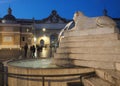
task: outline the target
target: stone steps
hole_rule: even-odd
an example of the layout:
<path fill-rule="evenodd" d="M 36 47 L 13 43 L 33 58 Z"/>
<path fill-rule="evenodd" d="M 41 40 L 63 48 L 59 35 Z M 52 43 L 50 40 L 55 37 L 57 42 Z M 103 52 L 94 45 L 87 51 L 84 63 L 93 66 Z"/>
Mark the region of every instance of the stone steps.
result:
<path fill-rule="evenodd" d="M 82 54 L 120 54 L 120 48 L 118 47 L 114 47 L 116 48 L 112 47 L 106 47 L 108 48 L 104 47 L 106 48 L 101 47 L 97 48 L 92 47 L 88 48 L 84 48 L 80 47 L 82 48 L 59 48 L 57 49 L 57 53 L 72 53 L 79 54 L 77 53 Z"/>
<path fill-rule="evenodd" d="M 99 61 L 98 59 L 98 61 L 84 60 L 73 60 L 72 63 L 73 64 L 77 66 L 82 66 L 94 68 L 105 69 L 117 69 L 115 68 L 115 64 L 116 63 L 112 62 L 107 61 L 109 62 Z M 61 64 L 62 64 L 62 63 L 61 62 Z"/>
<path fill-rule="evenodd" d="M 116 86 L 120 86 L 120 72 L 115 70 L 104 70 L 96 69 L 95 71 L 97 76 L 104 80 L 105 80 L 115 85 Z"/>
<path fill-rule="evenodd" d="M 120 58 L 119 55 L 113 54 L 93 54 L 95 55 L 91 54 L 69 54 L 69 58 L 79 60 L 85 60 L 98 61 L 102 61 L 106 62 L 104 61 L 109 62 L 107 61 L 112 62 L 120 62 Z"/>
<path fill-rule="evenodd" d="M 92 74 L 82 77 L 82 81 L 84 85 L 85 86 L 120 86 L 120 71 L 115 70 L 101 69 L 95 69 L 95 74 L 94 75 L 90 75 Z"/>
<path fill-rule="evenodd" d="M 80 36 L 93 35 L 98 35 L 102 34 L 100 35 L 106 34 L 117 33 L 118 32 L 116 28 L 112 29 L 114 28 L 110 28 L 104 27 L 106 28 L 101 28 L 97 29 L 99 28 L 91 29 L 77 30 L 73 30 L 65 31 L 64 34 L 65 37 L 74 36 Z"/>
<path fill-rule="evenodd" d="M 61 42 L 75 41 L 94 41 L 92 40 L 97 41 L 101 40 L 99 41 L 107 40 L 118 40 L 119 38 L 119 34 L 115 33 L 111 33 L 113 34 L 106 34 L 98 35 L 100 34 L 96 35 L 91 35 L 79 36 L 80 37 L 76 36 L 64 37 Z"/>
<path fill-rule="evenodd" d="M 93 41 L 95 40 L 89 41 L 83 41 L 77 40 L 79 41 L 73 41 L 61 42 L 60 45 L 61 48 L 68 47 L 66 48 L 70 48 L 74 47 L 73 48 L 78 47 L 82 48 L 81 47 L 85 48 L 84 47 L 86 48 L 87 47 L 92 47 L 96 48 L 97 47 L 104 47 L 102 48 L 107 47 L 119 47 L 120 49 L 120 40 L 105 40 L 99 41 L 101 40 Z"/>
<path fill-rule="evenodd" d="M 83 79 L 83 82 L 84 86 L 116 86 L 114 85 L 113 85 L 110 83 L 104 80 L 103 80 L 96 76 L 92 77 L 88 77 Z"/>
<path fill-rule="evenodd" d="M 111 69 L 120 70 L 120 39 L 120 35 L 117 33 L 115 33 L 115 29 L 103 28 L 96 29 L 84 30 L 80 31 L 78 30 L 74 30 L 66 31 L 64 34 L 64 38 L 61 40 L 59 48 L 57 49 L 55 54 L 54 55 L 55 60 L 57 65 L 61 65 L 63 66 L 67 64 L 70 64 L 78 66 L 82 66 L 95 68 L 106 69 Z"/>
<path fill-rule="evenodd" d="M 119 55 L 107 54 L 101 55 L 103 54 L 94 54 L 96 55 L 90 54 L 68 54 L 70 55 L 66 54 L 62 54 L 56 53 L 54 59 L 54 60 L 56 63 L 56 64 L 60 65 L 73 64 L 71 65 L 82 66 L 91 67 L 95 68 L 108 69 L 115 69 L 120 71 L 120 59 Z"/>
<path fill-rule="evenodd" d="M 71 65 L 83 67 L 97 68 L 102 69 L 116 69 L 115 63 L 113 62 L 111 62 L 107 61 L 109 62 L 105 61 L 107 62 L 103 61 L 99 61 L 98 59 L 98 61 L 84 60 L 78 60 L 64 59 L 56 59 L 55 57 L 54 62 L 55 64 L 60 66 L 61 65 L 62 66 Z"/>
<path fill-rule="evenodd" d="M 59 59 L 66 58 L 78 60 L 85 60 L 98 61 L 99 60 L 100 61 L 104 61 L 109 62 L 107 61 L 112 62 L 120 62 L 120 56 L 115 54 L 93 54 L 95 55 L 91 54 L 68 54 L 70 55 L 66 54 L 63 54 L 55 53 L 55 57 L 53 58 Z"/>

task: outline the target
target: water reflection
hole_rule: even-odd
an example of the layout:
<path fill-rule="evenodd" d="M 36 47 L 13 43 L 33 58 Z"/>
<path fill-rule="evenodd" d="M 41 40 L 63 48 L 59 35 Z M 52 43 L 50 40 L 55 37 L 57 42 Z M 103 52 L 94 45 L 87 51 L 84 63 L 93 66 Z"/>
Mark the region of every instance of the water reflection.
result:
<path fill-rule="evenodd" d="M 55 52 L 55 48 L 53 47 L 51 48 L 43 48 L 42 52 L 40 52 L 40 57 L 38 58 L 42 58 L 53 57 L 53 56 Z"/>
<path fill-rule="evenodd" d="M 49 48 L 43 48 L 41 53 L 40 51 L 40 57 L 44 58 L 49 56 L 50 50 Z"/>

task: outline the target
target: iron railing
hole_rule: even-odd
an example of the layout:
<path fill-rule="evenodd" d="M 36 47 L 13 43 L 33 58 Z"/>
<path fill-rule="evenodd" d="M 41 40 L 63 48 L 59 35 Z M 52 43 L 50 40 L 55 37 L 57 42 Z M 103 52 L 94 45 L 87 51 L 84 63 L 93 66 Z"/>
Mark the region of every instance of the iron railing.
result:
<path fill-rule="evenodd" d="M 24 80 L 38 81 L 41 81 L 42 82 L 42 86 L 45 86 L 45 81 L 52 82 L 61 82 L 75 80 L 80 80 L 82 83 L 82 77 L 90 75 L 94 75 L 95 73 L 96 72 L 83 73 L 69 74 L 65 74 L 51 75 L 39 75 L 25 74 L 21 74 L 9 73 L 4 71 L 0 71 L 0 73 L 4 74 L 4 76 L 16 78 Z M 67 79 L 62 80 L 64 79 L 61 80 L 60 78 L 59 80 L 53 79 L 51 78 L 53 77 L 68 77 L 69 76 L 78 76 L 78 77 Z M 47 77 L 48 77 L 52 79 L 44 79 Z M 40 78 L 42 79 L 39 79 Z"/>

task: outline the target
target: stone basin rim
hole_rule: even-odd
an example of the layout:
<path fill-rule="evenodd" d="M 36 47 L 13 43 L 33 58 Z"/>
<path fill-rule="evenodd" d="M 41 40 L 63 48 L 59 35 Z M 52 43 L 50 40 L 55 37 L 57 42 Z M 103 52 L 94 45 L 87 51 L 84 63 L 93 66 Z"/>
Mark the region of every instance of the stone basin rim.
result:
<path fill-rule="evenodd" d="M 27 69 L 63 69 L 70 68 L 68 69 L 73 68 L 87 68 L 85 67 L 67 67 L 59 66 L 54 64 L 56 67 L 41 68 L 39 67 L 40 68 L 27 67 L 19 66 L 13 65 L 10 63 L 15 62 L 24 61 L 31 60 L 29 61 L 34 60 L 41 60 L 39 59 L 18 59 L 16 60 L 12 60 L 7 62 L 7 66 L 10 67 L 20 68 Z M 45 59 L 47 58 L 43 58 L 41 59 Z"/>

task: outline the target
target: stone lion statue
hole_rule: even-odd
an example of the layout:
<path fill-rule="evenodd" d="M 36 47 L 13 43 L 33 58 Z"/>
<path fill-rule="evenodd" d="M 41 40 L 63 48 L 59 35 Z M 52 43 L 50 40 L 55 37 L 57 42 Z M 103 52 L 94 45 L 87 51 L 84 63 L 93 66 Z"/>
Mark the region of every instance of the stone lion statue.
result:
<path fill-rule="evenodd" d="M 75 23 L 75 25 L 74 29 L 82 29 L 80 30 L 84 29 L 88 29 L 101 28 L 109 27 L 110 28 L 115 28 L 116 27 L 116 23 L 110 18 L 106 16 L 103 16 L 90 18 L 86 16 L 81 12 L 79 12 L 79 11 L 75 13 L 73 19 Z"/>
<path fill-rule="evenodd" d="M 110 28 L 115 29 L 117 30 L 115 31 L 119 32 L 118 29 L 116 29 L 116 23 L 114 22 L 116 21 L 114 21 L 110 18 L 106 16 L 94 17 L 90 18 L 86 16 L 81 12 L 79 12 L 79 11 L 75 13 L 73 19 L 74 21 L 69 22 L 61 31 L 58 37 L 58 41 L 60 41 L 63 37 L 64 39 L 64 33 L 65 31 L 74 30 L 82 30 L 87 29 L 85 30 L 92 29 L 98 29 L 100 28 L 107 29 L 105 28 L 109 29 Z M 72 28 L 69 27 L 72 26 Z"/>

